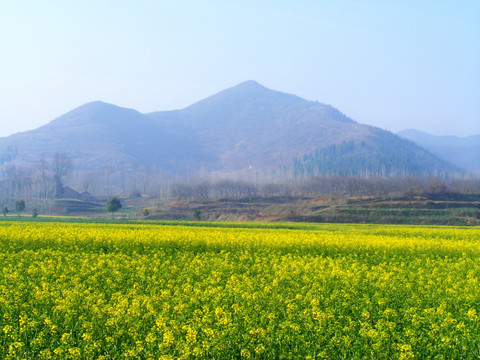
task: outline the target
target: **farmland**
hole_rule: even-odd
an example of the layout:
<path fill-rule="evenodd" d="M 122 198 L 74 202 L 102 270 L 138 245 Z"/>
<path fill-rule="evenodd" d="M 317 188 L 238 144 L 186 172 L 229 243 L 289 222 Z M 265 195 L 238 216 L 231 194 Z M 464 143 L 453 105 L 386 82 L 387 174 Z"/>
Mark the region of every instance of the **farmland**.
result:
<path fill-rule="evenodd" d="M 455 227 L 280 223 L 214 223 L 190 222 L 128 223 L 122 224 L 1 221 L 0 229 L 0 358 L 63 359 L 177 358 L 314 359 L 329 358 L 342 359 L 477 358 L 480 354 L 480 228 Z"/>

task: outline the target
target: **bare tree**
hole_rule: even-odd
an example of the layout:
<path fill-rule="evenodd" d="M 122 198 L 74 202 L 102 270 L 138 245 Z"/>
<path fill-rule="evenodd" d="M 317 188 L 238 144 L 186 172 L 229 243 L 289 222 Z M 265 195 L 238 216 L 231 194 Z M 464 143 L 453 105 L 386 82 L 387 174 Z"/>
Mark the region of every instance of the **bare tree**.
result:
<path fill-rule="evenodd" d="M 87 173 L 86 175 L 84 175 L 81 181 L 81 188 L 83 192 L 87 192 L 89 190 L 90 186 L 91 180 L 88 175 Z"/>
<path fill-rule="evenodd" d="M 192 186 L 186 183 L 175 183 L 171 188 L 171 196 L 177 198 L 175 199 L 179 200 L 183 198 L 191 198 L 193 194 L 193 191 Z"/>
<path fill-rule="evenodd" d="M 40 197 L 43 198 L 47 198 L 48 191 L 48 187 L 51 177 L 50 167 L 48 162 L 45 158 L 41 158 L 39 162 L 36 165 L 37 174 L 41 184 L 41 192 Z"/>
<path fill-rule="evenodd" d="M 7 166 L 5 170 L 5 179 L 3 182 L 4 197 L 11 200 L 12 198 L 19 197 L 29 197 L 32 190 L 32 181 L 31 172 L 28 168 L 18 167 L 13 164 Z"/>
<path fill-rule="evenodd" d="M 147 192 L 147 186 L 153 174 L 153 170 L 149 167 L 146 167 L 144 173 L 143 189 L 143 193 L 146 194 Z"/>
<path fill-rule="evenodd" d="M 63 184 L 65 177 L 69 175 L 73 170 L 73 163 L 70 157 L 65 153 L 56 152 L 53 158 L 52 163 L 52 170 L 54 178 L 55 186 L 55 197 L 60 199 L 63 195 Z"/>
<path fill-rule="evenodd" d="M 111 177 L 114 172 L 113 168 L 110 166 L 105 166 L 100 170 L 102 170 L 103 178 L 104 192 L 108 195 L 110 195 L 111 191 Z"/>
<path fill-rule="evenodd" d="M 206 180 L 204 180 L 197 183 L 193 186 L 193 189 L 194 197 L 205 199 L 208 199 L 211 190 L 211 186 L 209 182 Z"/>

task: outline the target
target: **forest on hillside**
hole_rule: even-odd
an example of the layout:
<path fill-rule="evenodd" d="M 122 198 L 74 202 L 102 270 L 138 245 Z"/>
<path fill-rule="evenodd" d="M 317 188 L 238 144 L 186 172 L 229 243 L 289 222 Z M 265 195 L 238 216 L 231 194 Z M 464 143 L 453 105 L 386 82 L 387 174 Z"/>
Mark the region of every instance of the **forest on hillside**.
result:
<path fill-rule="evenodd" d="M 395 144 L 396 139 L 392 137 L 377 140 L 375 144 L 369 144 L 363 141 L 358 143 L 351 141 L 345 141 L 338 145 L 331 145 L 327 147 L 317 149 L 315 152 L 305 155 L 300 159 L 294 159 L 293 168 L 293 173 L 295 177 L 309 177 L 331 175 L 368 178 L 371 177 L 416 177 L 427 176 L 432 173 L 433 169 L 432 163 L 421 166 L 411 154 L 415 154 L 415 149 L 405 148 L 404 144 Z M 447 171 L 437 171 L 435 175 L 441 178 L 446 178 L 453 175 Z M 460 176 L 465 176 L 465 171 L 458 169 L 455 175 Z M 411 151 L 410 157 L 407 151 Z"/>

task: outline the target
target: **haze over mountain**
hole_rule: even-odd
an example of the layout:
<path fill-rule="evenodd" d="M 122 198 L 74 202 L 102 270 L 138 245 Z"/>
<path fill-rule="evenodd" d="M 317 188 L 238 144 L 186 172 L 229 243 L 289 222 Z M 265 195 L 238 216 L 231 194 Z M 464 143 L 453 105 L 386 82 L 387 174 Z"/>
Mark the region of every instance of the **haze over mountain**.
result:
<path fill-rule="evenodd" d="M 148 170 L 172 176 L 215 173 L 220 174 L 243 174 L 254 171 L 263 175 L 267 174 L 307 176 L 321 174 L 332 174 L 370 176 L 418 175 L 460 173 L 460 169 L 440 159 L 412 143 L 384 130 L 356 123 L 331 106 L 268 89 L 253 81 L 248 81 L 209 97 L 181 110 L 157 112 L 146 114 L 100 102 L 93 102 L 81 106 L 37 129 L 0 139 L 0 164 L 7 165 L 30 166 L 42 158 L 51 158 L 56 151 L 70 154 L 77 171 L 96 171 L 109 166 L 115 174 Z"/>
<path fill-rule="evenodd" d="M 169 112 L 156 112 L 148 115 L 171 129 L 175 128 L 182 133 L 191 134 L 210 152 L 217 156 L 217 167 L 228 171 L 260 166 L 270 168 L 288 164 L 295 158 L 316 149 L 321 144 L 328 145 L 359 138 L 368 132 L 366 128 L 349 119 L 331 106 L 305 100 L 293 95 L 270 90 L 253 81 L 247 81 L 196 103 L 182 110 Z"/>
<path fill-rule="evenodd" d="M 479 173 L 480 175 L 480 135 L 469 136 L 467 137 L 445 136 L 437 136 L 416 130 L 410 129 L 399 132 L 398 135 L 406 139 L 413 141 L 439 157 L 449 162 L 472 172 Z"/>
<path fill-rule="evenodd" d="M 41 158 L 51 158 L 55 152 L 65 152 L 74 160 L 76 170 L 98 170 L 105 166 L 110 166 L 117 169 L 122 169 L 133 166 L 152 167 L 173 172 L 181 171 L 181 167 L 195 164 L 199 160 L 209 158 L 186 133 L 177 136 L 164 125 L 136 111 L 97 101 L 83 105 L 63 115 L 38 129 L 17 134 L 0 139 L 0 161 L 10 160 L 14 151 L 16 160 L 20 163 L 31 163 L 37 161 Z"/>

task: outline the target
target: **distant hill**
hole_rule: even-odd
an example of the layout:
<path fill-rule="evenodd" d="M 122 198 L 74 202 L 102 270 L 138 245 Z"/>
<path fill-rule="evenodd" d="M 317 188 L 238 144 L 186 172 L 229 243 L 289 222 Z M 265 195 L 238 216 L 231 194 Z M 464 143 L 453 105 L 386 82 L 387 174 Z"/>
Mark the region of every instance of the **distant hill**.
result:
<path fill-rule="evenodd" d="M 0 161 L 27 164 L 37 161 L 42 157 L 48 159 L 57 151 L 69 154 L 74 161 L 75 169 L 93 171 L 109 166 L 118 170 L 125 170 L 144 167 L 176 173 L 180 173 L 190 166 L 196 166 L 197 161 L 208 160 L 208 156 L 188 134 L 180 134 L 176 135 L 164 125 L 134 110 L 120 107 L 101 102 L 93 102 L 81 106 L 37 129 L 13 135 L 5 138 L 0 138 Z"/>
<path fill-rule="evenodd" d="M 403 138 L 408 139 L 423 147 L 439 157 L 449 162 L 472 172 L 480 174 L 480 135 L 464 137 L 448 136 L 436 136 L 416 130 L 411 129 L 399 132 L 398 135 Z"/>
<path fill-rule="evenodd" d="M 330 106 L 305 100 L 293 95 L 270 90 L 253 81 L 247 81 L 235 87 L 228 89 L 179 111 L 150 113 L 149 116 L 170 128 L 186 134 L 193 134 L 199 144 L 203 145 L 208 152 L 216 155 L 219 162 L 216 167 L 229 171 L 245 169 L 251 166 L 258 167 L 276 168 L 280 165 L 290 165 L 294 158 L 309 152 L 321 146 L 340 143 L 346 140 L 360 139 L 369 134 L 370 130 L 366 127 L 358 124 Z"/>
<path fill-rule="evenodd" d="M 359 176 L 377 176 L 446 174 L 461 173 L 460 169 L 435 156 L 411 142 L 386 131 L 357 123 L 331 106 L 268 89 L 253 81 L 248 81 L 209 97 L 181 110 L 157 112 L 146 114 L 100 102 L 92 102 L 79 107 L 39 128 L 0 139 L 0 167 L 11 164 L 30 166 L 42 157 L 49 158 L 57 151 L 68 153 L 72 158 L 77 171 L 98 171 L 107 167 L 120 179 L 120 174 L 150 171 L 172 177 L 213 173 L 227 175 L 253 173 L 280 176 L 296 173 L 300 176 L 323 174 L 341 174 Z"/>
<path fill-rule="evenodd" d="M 218 168 L 224 171 L 239 171 L 251 168 L 264 170 L 287 169 L 300 176 L 334 174 L 361 176 L 443 175 L 462 172 L 458 169 L 415 145 L 387 131 L 357 123 L 329 105 L 305 100 L 296 96 L 267 89 L 254 81 L 247 81 L 210 97 L 182 110 L 170 112 L 158 112 L 147 115 L 182 132 L 192 134 L 208 152 L 215 155 L 219 161 Z M 348 154 L 329 150 L 344 148 L 346 144 L 353 144 Z"/>

